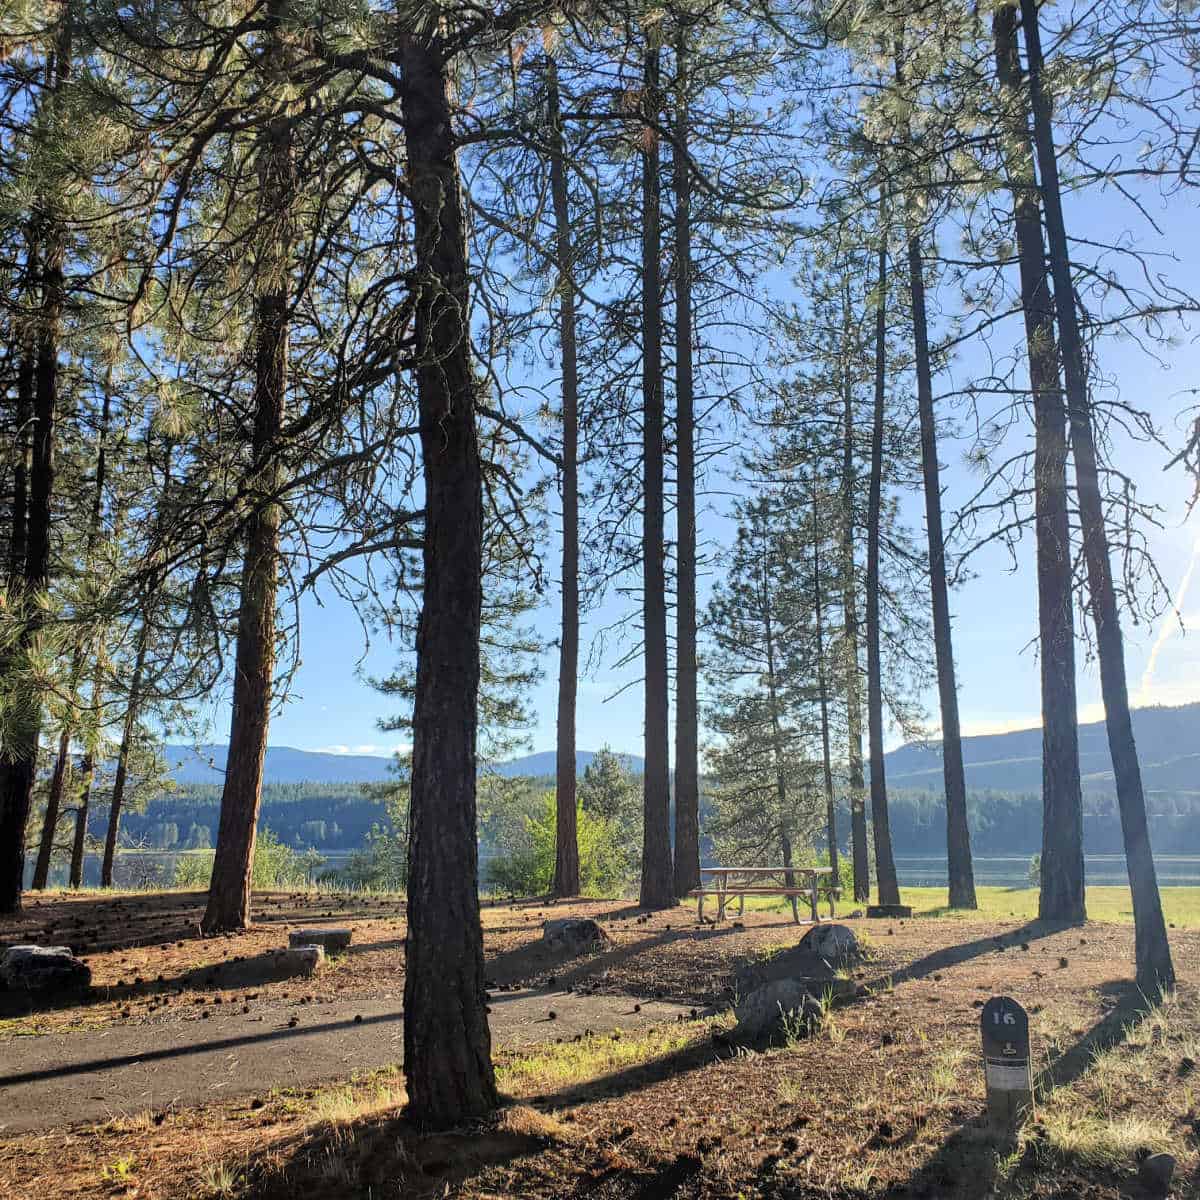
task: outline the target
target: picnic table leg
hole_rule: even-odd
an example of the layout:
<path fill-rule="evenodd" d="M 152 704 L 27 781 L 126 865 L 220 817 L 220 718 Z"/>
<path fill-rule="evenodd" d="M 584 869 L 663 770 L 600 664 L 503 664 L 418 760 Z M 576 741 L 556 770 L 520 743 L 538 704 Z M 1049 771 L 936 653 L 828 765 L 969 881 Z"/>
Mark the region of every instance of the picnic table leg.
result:
<path fill-rule="evenodd" d="M 817 880 L 815 875 L 810 877 L 810 904 L 813 923 L 819 923 L 820 920 L 818 902 L 819 904 Z"/>
<path fill-rule="evenodd" d="M 740 893 L 738 898 L 739 900 L 739 917 L 744 916 L 744 909 L 745 897 L 744 893 Z"/>
<path fill-rule="evenodd" d="M 796 895 L 794 893 L 789 897 L 790 901 L 794 923 L 798 924 L 800 923 L 798 913 L 798 903 Z"/>
<path fill-rule="evenodd" d="M 703 923 L 704 894 L 703 889 L 703 881 L 701 881 L 700 889 L 698 893 L 697 919 L 699 925 Z"/>

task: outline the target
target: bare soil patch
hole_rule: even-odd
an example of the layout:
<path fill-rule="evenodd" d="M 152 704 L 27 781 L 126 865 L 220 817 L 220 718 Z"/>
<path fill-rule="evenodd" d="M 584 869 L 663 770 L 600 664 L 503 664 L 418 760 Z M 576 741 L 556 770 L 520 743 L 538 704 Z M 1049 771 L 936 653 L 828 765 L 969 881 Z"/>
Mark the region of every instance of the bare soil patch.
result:
<path fill-rule="evenodd" d="M 734 1197 L 982 1197 L 1004 1195 L 1109 1200 L 1143 1195 L 1135 1176 L 1138 1152 L 1167 1147 L 1179 1160 L 1174 1196 L 1194 1196 L 1200 1186 L 1200 934 L 1171 933 L 1181 987 L 1174 1001 L 1149 1013 L 1132 987 L 1132 928 L 1098 924 L 1066 929 L 985 920 L 848 921 L 868 941 L 872 958 L 852 972 L 861 993 L 833 1011 L 823 1031 L 793 1045 L 748 1052 L 726 1046 L 720 1022 L 705 1023 L 704 1008 L 726 1003 L 737 966 L 797 942 L 802 933 L 785 915 L 748 913 L 740 927 L 697 928 L 692 909 L 646 915 L 612 902 L 570 905 L 516 904 L 484 909 L 489 970 L 498 995 L 513 984 L 673 999 L 698 1012 L 672 1036 L 626 1034 L 621 1057 L 607 1052 L 604 1039 L 499 1055 L 500 1070 L 524 1115 L 438 1140 L 424 1137 L 401 1120 L 402 1080 L 365 1077 L 342 1087 L 333 1106 L 326 1090 L 180 1108 L 99 1126 L 72 1126 L 0 1141 L 0 1196 L 267 1197 L 426 1196 L 730 1200 Z M 263 908 L 273 926 L 231 940 L 180 939 L 190 959 L 176 975 L 240 954 L 266 933 L 279 945 L 288 921 L 313 923 L 316 906 L 355 928 L 356 952 L 320 982 L 323 989 L 371 989 L 371 974 L 388 970 L 390 987 L 402 972 L 402 910 L 279 896 Z M 978 1024 L 981 1002 L 998 992 L 1015 996 L 1029 1009 L 1042 1099 L 1038 1119 L 1015 1145 L 998 1144 L 984 1128 Z M 541 919 L 582 914 L 599 920 L 614 942 L 602 952 L 567 962 L 548 956 L 539 944 Z M 115 946 L 88 955 L 101 980 L 139 960 L 145 980 L 166 938 L 141 947 Z M 72 901 L 55 901 L 39 916 L 72 915 Z M 177 922 L 196 911 L 173 898 Z M 90 1006 L 88 1020 L 112 1011 L 107 1002 Z M 67 1010 L 40 1019 L 84 1020 Z"/>

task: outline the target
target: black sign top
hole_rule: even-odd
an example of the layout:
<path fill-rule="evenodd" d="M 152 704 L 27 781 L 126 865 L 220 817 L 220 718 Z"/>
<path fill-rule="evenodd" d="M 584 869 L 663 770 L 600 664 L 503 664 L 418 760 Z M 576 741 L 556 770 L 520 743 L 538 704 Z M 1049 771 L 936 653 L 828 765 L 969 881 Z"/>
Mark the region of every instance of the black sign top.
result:
<path fill-rule="evenodd" d="M 1028 1060 L 1030 1052 L 1028 1017 L 1023 1007 L 1011 997 L 992 997 L 985 1005 L 981 1013 L 981 1026 L 984 1058 L 1014 1061 Z"/>

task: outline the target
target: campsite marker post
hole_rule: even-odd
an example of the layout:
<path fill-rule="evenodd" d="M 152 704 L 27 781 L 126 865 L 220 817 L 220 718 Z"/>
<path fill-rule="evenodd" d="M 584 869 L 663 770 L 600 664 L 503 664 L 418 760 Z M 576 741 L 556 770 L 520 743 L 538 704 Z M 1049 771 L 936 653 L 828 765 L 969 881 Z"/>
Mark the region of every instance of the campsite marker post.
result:
<path fill-rule="evenodd" d="M 1033 1111 L 1033 1090 L 1028 1017 L 1023 1007 L 1009 996 L 991 998 L 982 1009 L 981 1028 L 989 1120 L 994 1127 L 1012 1131 Z"/>

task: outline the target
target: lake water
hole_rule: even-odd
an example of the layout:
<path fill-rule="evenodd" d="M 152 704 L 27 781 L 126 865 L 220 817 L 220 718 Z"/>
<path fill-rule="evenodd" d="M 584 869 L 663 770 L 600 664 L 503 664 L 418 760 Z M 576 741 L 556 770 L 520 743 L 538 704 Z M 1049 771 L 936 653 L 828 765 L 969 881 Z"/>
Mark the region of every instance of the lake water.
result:
<path fill-rule="evenodd" d="M 140 852 L 135 854 L 118 855 L 115 871 L 118 886 L 144 886 L 152 880 L 170 881 L 179 854 L 168 852 Z M 981 886 L 1028 887 L 1029 856 L 995 857 L 976 856 L 973 862 L 976 883 Z M 896 865 L 901 886 L 947 886 L 947 861 L 945 856 L 897 856 Z M 1200 856 L 1156 855 L 1158 881 L 1161 886 L 1200 886 Z M 1124 859 L 1118 855 L 1085 855 L 1086 882 L 1096 885 L 1122 885 L 1127 883 Z M 100 881 L 100 855 L 87 854 L 84 866 L 84 886 L 97 887 Z M 349 858 L 347 851 L 325 854 L 322 870 L 335 869 Z M 67 869 L 65 864 L 51 870 L 51 887 L 66 887 Z M 27 864 L 27 884 L 32 872 L 32 855 Z M 481 870 L 489 856 L 485 851 L 480 860 Z"/>
<path fill-rule="evenodd" d="M 1020 887 L 1029 885 L 1029 856 L 997 857 L 976 856 L 973 860 L 975 883 L 980 886 Z M 901 886 L 946 886 L 948 881 L 946 856 L 916 857 L 896 856 L 896 866 Z M 1155 855 L 1159 886 L 1200 886 L 1200 856 Z M 1089 885 L 1124 885 L 1128 882 L 1124 858 L 1119 855 L 1086 855 L 1085 860 L 1085 879 Z"/>

